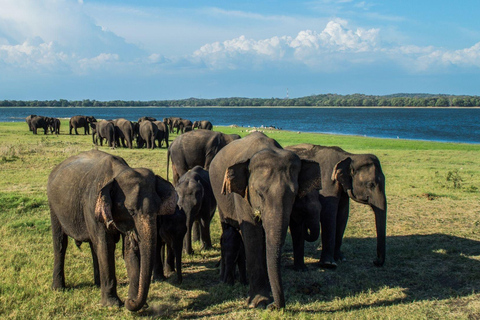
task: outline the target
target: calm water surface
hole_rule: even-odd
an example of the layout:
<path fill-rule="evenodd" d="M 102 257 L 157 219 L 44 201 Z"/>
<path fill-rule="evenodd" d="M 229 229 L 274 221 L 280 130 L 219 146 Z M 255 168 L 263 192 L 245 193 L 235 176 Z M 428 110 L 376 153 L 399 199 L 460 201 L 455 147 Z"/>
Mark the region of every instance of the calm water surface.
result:
<path fill-rule="evenodd" d="M 121 117 L 134 121 L 143 116 L 151 116 L 160 119 L 165 117 L 176 116 L 192 120 L 210 120 L 214 125 L 225 126 L 234 124 L 247 127 L 272 126 L 286 130 L 297 131 L 367 136 L 372 137 L 438 141 L 447 142 L 480 143 L 480 109 L 459 108 L 171 108 L 166 108 L 0 108 L 0 122 L 22 122 L 28 114 L 34 114 L 62 118 L 69 118 L 75 115 L 92 115 L 99 119 L 112 119 Z"/>

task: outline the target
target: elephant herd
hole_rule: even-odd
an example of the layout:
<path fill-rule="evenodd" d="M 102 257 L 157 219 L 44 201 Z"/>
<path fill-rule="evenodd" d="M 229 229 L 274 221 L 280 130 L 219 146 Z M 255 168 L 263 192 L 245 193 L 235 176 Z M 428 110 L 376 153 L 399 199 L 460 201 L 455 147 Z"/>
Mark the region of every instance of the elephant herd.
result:
<path fill-rule="evenodd" d="M 94 266 L 94 281 L 101 289 L 101 301 L 104 306 L 123 305 L 116 291 L 114 252 L 115 244 L 122 239 L 124 251 L 123 255 L 129 279 L 129 290 L 125 305 L 128 310 L 137 311 L 146 303 L 150 282 L 165 279 L 165 272 L 177 270 L 177 282 L 182 282 L 181 263 L 182 251 L 192 255 L 192 237 L 199 236 L 203 249 L 211 249 L 210 223 L 217 208 L 222 229 L 221 239 L 220 280 L 233 285 L 237 268 L 240 282 L 249 285 L 248 307 L 286 307 L 281 272 L 282 250 L 289 227 L 293 244 L 294 270 L 307 270 L 304 260 L 304 243 L 316 241 L 321 236 L 322 251 L 318 264 L 324 268 L 336 268 L 338 262 L 347 261 L 341 250 L 342 241 L 348 218 L 350 199 L 370 206 L 374 211 L 377 235 L 376 266 L 383 266 L 385 259 L 386 213 L 385 178 L 377 157 L 370 154 L 351 154 L 339 148 L 308 144 L 283 147 L 275 140 L 257 131 L 243 137 L 216 132 L 207 127 L 192 131 L 186 122 L 177 129 L 183 132 L 168 147 L 166 180 L 147 169 L 135 169 L 128 166 L 124 159 L 96 150 L 85 152 L 67 159 L 54 168 L 49 177 L 47 191 L 51 214 L 54 254 L 53 289 L 65 288 L 64 261 L 69 236 L 79 244 L 86 241 L 90 245 Z M 169 134 L 173 124 L 178 118 L 163 121 Z M 168 180 L 170 159 L 173 173 L 173 186 Z M 156 122 L 151 119 L 139 119 L 138 125 Z"/>

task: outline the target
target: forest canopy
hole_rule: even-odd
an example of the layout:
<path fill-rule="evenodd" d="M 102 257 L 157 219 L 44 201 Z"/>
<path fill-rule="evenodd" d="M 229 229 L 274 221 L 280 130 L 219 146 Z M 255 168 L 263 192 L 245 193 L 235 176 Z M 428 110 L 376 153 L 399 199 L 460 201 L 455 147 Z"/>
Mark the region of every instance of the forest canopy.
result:
<path fill-rule="evenodd" d="M 329 94 L 320 94 L 296 98 L 244 98 L 240 97 L 205 99 L 193 98 L 174 100 L 151 100 L 147 101 L 133 100 L 120 100 L 102 101 L 86 99 L 82 100 L 67 100 L 63 99 L 55 100 L 6 100 L 0 101 L 0 107 L 212 107 L 216 106 L 223 107 L 309 107 L 317 106 L 332 107 L 480 107 L 480 96 L 435 95 L 431 94 L 395 94 L 382 96 L 358 94 L 347 95 Z"/>

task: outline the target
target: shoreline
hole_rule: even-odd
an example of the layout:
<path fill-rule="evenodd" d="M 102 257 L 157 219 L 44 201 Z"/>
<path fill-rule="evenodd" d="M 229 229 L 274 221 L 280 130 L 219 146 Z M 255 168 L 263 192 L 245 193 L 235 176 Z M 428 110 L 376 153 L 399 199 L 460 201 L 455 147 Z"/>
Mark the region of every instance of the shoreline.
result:
<path fill-rule="evenodd" d="M 121 109 L 153 109 L 157 108 L 174 109 L 205 109 L 209 108 L 240 109 L 311 109 L 309 108 L 316 109 L 480 109 L 480 107 L 469 107 L 453 106 L 435 107 L 437 106 L 429 107 L 407 106 L 371 106 L 367 107 L 363 106 L 125 106 L 95 107 L 91 106 L 85 107 L 72 107 L 74 106 L 64 107 L 38 106 L 37 107 L 23 106 L 12 106 L 10 107 L 0 107 L 0 109 L 76 109 L 112 109 L 116 108 Z"/>

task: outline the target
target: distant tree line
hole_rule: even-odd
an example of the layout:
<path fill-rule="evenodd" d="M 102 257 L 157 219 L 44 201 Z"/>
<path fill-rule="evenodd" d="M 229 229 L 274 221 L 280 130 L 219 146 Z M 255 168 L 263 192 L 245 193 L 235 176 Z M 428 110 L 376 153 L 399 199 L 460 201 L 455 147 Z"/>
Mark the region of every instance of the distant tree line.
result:
<path fill-rule="evenodd" d="M 261 107 L 266 106 L 283 107 L 281 106 L 294 107 L 324 106 L 333 107 L 386 107 L 390 106 L 395 107 L 480 107 L 480 96 L 433 95 L 431 94 L 398 94 L 381 96 L 357 94 L 348 95 L 326 94 L 321 94 L 297 98 L 284 99 L 280 98 L 243 98 L 239 97 L 206 99 L 191 98 L 176 100 L 156 100 L 144 101 L 122 100 L 102 101 L 85 99 L 83 100 L 31 100 L 27 101 L 17 100 L 6 100 L 0 101 L 0 107 L 145 107 L 149 106 L 164 107 L 208 107 L 212 106 L 229 107 Z"/>

